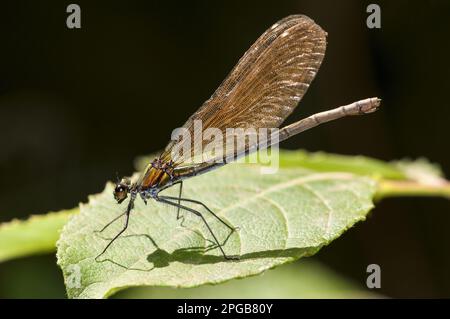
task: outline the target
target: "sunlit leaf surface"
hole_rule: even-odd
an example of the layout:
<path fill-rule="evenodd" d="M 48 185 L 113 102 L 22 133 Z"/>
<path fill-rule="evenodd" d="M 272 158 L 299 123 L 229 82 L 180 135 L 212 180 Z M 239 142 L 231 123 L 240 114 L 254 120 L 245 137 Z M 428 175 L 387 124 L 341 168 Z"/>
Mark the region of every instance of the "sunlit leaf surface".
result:
<path fill-rule="evenodd" d="M 123 220 L 118 221 L 101 234 L 95 232 L 124 210 L 126 203 L 116 204 L 112 196 L 112 185 L 108 185 L 102 194 L 92 196 L 88 204 L 81 206 L 80 214 L 74 216 L 64 228 L 58 244 L 58 262 L 63 270 L 69 297 L 88 298 L 99 298 L 107 296 L 125 287 L 146 285 L 155 286 L 190 287 L 221 282 L 235 278 L 247 277 L 304 256 L 312 255 L 358 221 L 363 220 L 372 206 L 372 198 L 376 190 L 376 182 L 371 179 L 346 173 L 318 173 L 299 168 L 284 168 L 272 175 L 260 175 L 260 167 L 254 165 L 232 164 L 213 172 L 187 180 L 184 186 L 184 197 L 197 199 L 203 202 L 231 225 L 240 229 L 225 242 L 224 248 L 227 254 L 241 256 L 239 261 L 226 261 L 212 244 L 212 239 L 201 220 L 187 212 L 183 223 L 176 219 L 176 210 L 152 200 L 146 207 L 141 200 L 137 200 L 128 231 L 101 257 L 102 263 L 94 260 L 109 241 L 104 237 L 113 237 L 121 228 Z M 216 234 L 222 240 L 226 240 L 229 230 L 206 212 L 202 211 Z M 178 189 L 170 189 L 167 193 L 175 196 Z"/>

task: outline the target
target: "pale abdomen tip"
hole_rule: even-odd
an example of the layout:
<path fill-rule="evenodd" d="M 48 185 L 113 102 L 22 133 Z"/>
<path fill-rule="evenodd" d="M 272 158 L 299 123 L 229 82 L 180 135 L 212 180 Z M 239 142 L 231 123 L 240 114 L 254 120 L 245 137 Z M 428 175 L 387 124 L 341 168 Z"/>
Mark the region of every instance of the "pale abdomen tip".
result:
<path fill-rule="evenodd" d="M 360 101 L 360 111 L 365 114 L 374 112 L 380 107 L 381 103 L 381 99 L 377 97 L 372 97 L 374 98 L 370 98 Z"/>

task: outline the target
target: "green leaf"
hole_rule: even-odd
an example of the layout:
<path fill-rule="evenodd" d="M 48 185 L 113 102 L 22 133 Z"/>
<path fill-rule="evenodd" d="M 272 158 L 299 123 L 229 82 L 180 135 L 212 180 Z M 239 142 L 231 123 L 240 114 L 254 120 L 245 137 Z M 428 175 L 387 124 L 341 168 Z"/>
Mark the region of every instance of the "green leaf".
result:
<path fill-rule="evenodd" d="M 376 187 L 376 200 L 388 197 L 401 196 L 442 196 L 450 199 L 450 184 L 443 176 L 438 166 L 423 159 L 414 161 L 406 160 L 388 163 L 360 156 L 356 157 L 321 153 L 308 153 L 304 151 L 280 151 L 280 164 L 283 169 L 278 173 L 280 180 L 273 176 L 261 176 L 255 170 L 247 172 L 247 166 L 226 168 L 220 171 L 231 169 L 226 174 L 218 171 L 186 181 L 185 193 L 194 198 L 203 200 L 217 212 L 225 209 L 224 215 L 229 215 L 227 207 L 235 198 L 230 195 L 231 190 L 252 197 L 251 188 L 247 190 L 248 185 L 259 184 L 252 192 L 265 191 L 280 182 L 314 175 L 329 176 L 331 181 L 324 180 L 320 183 L 332 182 L 337 176 L 351 176 L 350 180 L 356 181 L 354 190 L 360 189 L 360 179 L 354 176 L 334 172 L 348 172 L 369 177 L 368 181 Z M 175 220 L 176 212 L 152 201 L 147 208 L 137 207 L 139 211 L 133 212 L 131 226 L 127 234 L 115 244 L 115 250 L 107 253 L 120 255 L 127 262 L 132 261 L 130 254 L 137 237 L 141 239 L 137 248 L 142 250 L 143 255 L 153 253 L 151 260 L 143 263 L 158 268 L 188 259 L 196 265 L 206 260 L 212 265 L 211 258 L 220 262 L 223 260 L 208 255 L 203 257 L 198 250 L 188 248 L 199 242 L 200 247 L 210 243 L 205 238 L 212 239 L 203 227 L 200 235 L 186 235 L 178 244 L 180 249 L 174 249 L 171 240 L 171 235 L 186 234 L 187 229 L 196 229 L 202 226 L 192 217 L 185 223 L 189 227 L 181 227 Z M 76 208 L 71 210 L 36 216 L 24 221 L 15 220 L 0 225 L 0 262 L 19 257 L 54 251 L 59 232 L 70 216 L 77 214 L 80 210 Z M 267 260 L 258 271 L 251 267 L 233 270 L 235 275 L 226 273 L 218 278 L 197 278 L 194 283 L 185 282 L 179 283 L 167 281 L 162 276 L 160 281 L 154 279 L 153 275 L 144 279 L 136 277 L 129 281 L 123 278 L 116 283 L 107 278 L 102 281 L 104 292 L 95 295 L 99 297 L 108 295 L 128 285 L 152 285 L 185 286 L 216 282 L 257 273 L 273 265 L 281 264 L 307 254 L 312 254 L 321 247 L 319 239 L 306 249 L 306 241 L 296 248 L 278 249 L 280 256 L 275 258 L 256 245 L 249 256 Z M 116 214 L 122 212 L 123 208 L 112 202 L 111 184 L 104 194 L 93 196 L 91 202 L 83 208 L 89 216 L 76 219 L 71 227 L 78 227 L 83 231 L 78 235 L 85 236 L 97 254 L 107 242 L 96 236 L 93 240 L 86 232 L 100 228 Z M 253 235 L 264 236 L 258 229 L 255 234 L 247 231 L 244 227 L 256 227 L 247 218 L 250 213 L 255 219 L 268 221 L 268 217 L 280 208 L 265 209 L 272 198 L 257 197 L 241 207 L 234 207 L 231 211 L 237 211 L 234 222 L 247 233 L 240 234 L 243 239 Z M 288 198 L 281 206 L 288 214 L 289 225 L 301 231 L 315 221 L 316 214 L 309 212 L 311 198 L 300 193 L 295 199 Z M 75 237 L 70 253 L 62 252 L 62 256 L 73 256 L 80 252 L 80 256 L 87 256 L 79 237 Z M 143 229 L 160 248 L 148 248 L 152 243 L 149 237 L 131 235 Z M 233 253 L 233 243 L 241 237 L 235 234 L 225 246 L 226 251 Z M 69 264 L 64 270 L 67 284 L 71 283 L 73 270 Z M 149 162 L 149 157 L 141 157 L 136 161 L 140 168 Z M 89 271 L 97 269 L 103 273 L 107 264 L 103 263 L 101 268 L 92 268 L 88 265 L 80 270 Z M 288 196 L 297 188 L 302 186 L 294 183 L 284 191 Z M 278 239 L 269 233 L 267 240 L 274 238 L 274 243 L 278 244 L 286 234 L 281 233 Z M 119 223 L 107 231 L 107 235 L 112 236 L 120 228 Z M 220 225 L 212 225 L 220 237 L 226 235 Z M 67 234 L 60 243 L 69 248 L 72 244 L 65 240 L 74 234 Z M 327 191 L 319 192 L 327 200 L 334 201 Z M 101 218 L 91 225 L 85 226 L 99 213 Z M 68 289 L 70 296 L 80 295 L 76 290 Z M 184 268 L 172 265 L 166 270 L 171 271 Z M 85 276 L 86 288 L 91 285 L 89 276 Z M 248 241 L 250 246 L 259 239 L 255 237 Z M 268 229 L 268 223 L 261 226 L 262 233 Z M 315 228 L 304 231 L 304 236 L 308 236 Z M 327 244 L 333 237 L 322 239 L 323 244 Z M 150 222 L 146 219 L 153 217 L 160 222 Z M 266 194 L 280 198 L 279 194 L 268 192 Z M 67 263 L 68 258 L 63 257 L 60 264 Z M 337 186 L 347 182 L 337 179 Z M 355 207 L 348 211 L 349 216 L 353 215 Z M 117 247 L 125 247 L 124 251 L 117 252 Z M 244 229 L 240 223 L 240 214 L 242 214 Z M 273 230 L 277 228 L 279 223 L 274 223 Z M 121 266 L 113 267 L 113 273 Z M 267 242 L 261 241 L 262 248 Z M 304 222 L 300 226 L 298 220 Z M 142 223 L 138 227 L 134 223 Z M 338 188 L 345 189 L 345 185 Z M 340 235 L 336 232 L 335 237 Z"/>
<path fill-rule="evenodd" d="M 440 186 L 449 182 L 445 180 L 441 167 L 437 164 L 432 163 L 424 158 L 420 158 L 415 160 L 408 159 L 404 159 L 399 161 L 393 161 L 391 164 L 401 170 L 408 179 L 415 181 L 424 185 L 435 186 Z"/>
<path fill-rule="evenodd" d="M 405 180 L 398 181 L 386 179 L 380 179 L 378 185 L 378 189 L 375 200 L 379 200 L 383 198 L 392 197 L 419 196 L 442 197 L 450 199 L 450 182 L 444 178 L 444 175 L 439 165 L 430 162 L 424 158 L 420 158 L 416 160 L 405 159 L 398 161 L 394 161 L 390 164 L 403 171 L 406 178 Z"/>
<path fill-rule="evenodd" d="M 14 258 L 28 255 L 46 253 L 51 252 L 55 250 L 55 243 L 59 236 L 59 232 L 67 221 L 70 215 L 75 214 L 79 208 L 55 213 L 49 213 L 45 215 L 41 215 L 33 216 L 24 221 L 20 220 L 14 220 L 0 225 L 0 262 Z"/>
<path fill-rule="evenodd" d="M 258 274 L 276 266 L 316 253 L 321 247 L 328 244 L 357 222 L 363 220 L 373 206 L 372 199 L 376 190 L 376 182 L 372 179 L 347 173 L 319 173 L 299 168 L 284 168 L 271 175 L 261 175 L 259 166 L 254 165 L 232 164 L 210 173 L 187 180 L 183 189 L 185 197 L 202 201 L 231 225 L 240 229 L 230 236 L 224 247 L 228 254 L 241 256 L 239 261 L 225 261 L 217 248 L 204 251 L 211 246 L 211 236 L 200 219 L 184 211 L 183 226 L 176 219 L 176 210 L 151 200 L 146 207 L 139 198 L 131 216 L 129 228 L 101 258 L 105 262 L 97 262 L 93 259 L 102 251 L 108 241 L 100 236 L 112 237 L 121 229 L 123 220 L 112 225 L 101 235 L 94 233 L 125 210 L 126 202 L 118 206 L 112 197 L 112 185 L 108 184 L 104 192 L 90 198 L 89 204 L 81 205 L 80 213 L 67 223 L 58 242 L 58 262 L 63 271 L 69 298 L 102 298 L 126 287 L 144 285 L 178 287 L 193 287 L 205 284 L 213 284 Z M 228 229 L 202 210 L 217 237 L 222 241 L 228 236 Z M 174 186 L 165 193 L 176 196 L 178 190 Z"/>
<path fill-rule="evenodd" d="M 361 156 L 350 156 L 321 153 L 323 152 L 310 153 L 301 150 L 297 151 L 290 151 L 280 150 L 280 167 L 305 167 L 318 172 L 338 171 L 370 176 L 378 181 L 376 200 L 388 197 L 409 196 L 441 196 L 450 198 L 450 184 L 443 176 L 442 172 L 438 165 L 429 163 L 426 159 L 396 161 L 389 163 Z M 56 213 L 50 213 L 46 215 L 32 216 L 29 220 L 4 223 L 0 225 L 0 262 L 28 255 L 54 251 L 59 230 L 72 213 L 76 213 L 80 210 L 76 208 L 69 211 L 63 211 Z M 140 169 L 146 165 L 156 155 L 139 157 L 136 161 L 136 166 Z"/>
<path fill-rule="evenodd" d="M 291 151 L 287 150 L 280 150 L 280 167 L 302 167 L 320 172 L 348 172 L 356 174 L 369 176 L 373 178 L 398 179 L 405 179 L 407 176 L 402 168 L 398 167 L 396 163 L 394 165 L 379 160 L 359 155 L 355 156 L 333 154 L 322 152 L 309 152 L 302 150 Z"/>

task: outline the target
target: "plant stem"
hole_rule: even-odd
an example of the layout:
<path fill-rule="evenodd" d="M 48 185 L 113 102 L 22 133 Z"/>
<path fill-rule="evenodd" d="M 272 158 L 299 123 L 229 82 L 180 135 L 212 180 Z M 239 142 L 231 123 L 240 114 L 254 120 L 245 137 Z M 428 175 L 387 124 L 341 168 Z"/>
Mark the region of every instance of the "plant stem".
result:
<path fill-rule="evenodd" d="M 389 197 L 410 196 L 419 196 L 440 197 L 444 197 L 450 199 L 450 183 L 448 182 L 442 184 L 437 186 L 426 185 L 411 181 L 380 180 L 377 193 L 374 199 L 377 201 L 381 199 Z"/>

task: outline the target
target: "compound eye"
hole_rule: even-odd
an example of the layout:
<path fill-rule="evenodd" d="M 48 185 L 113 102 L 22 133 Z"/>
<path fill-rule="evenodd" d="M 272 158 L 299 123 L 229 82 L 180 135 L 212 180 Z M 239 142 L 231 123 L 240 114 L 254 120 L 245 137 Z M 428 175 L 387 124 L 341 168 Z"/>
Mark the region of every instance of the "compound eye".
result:
<path fill-rule="evenodd" d="M 127 188 L 125 188 L 122 184 L 121 186 L 120 184 L 116 186 L 113 193 L 114 197 L 117 201 L 119 204 L 124 201 L 127 197 Z"/>

